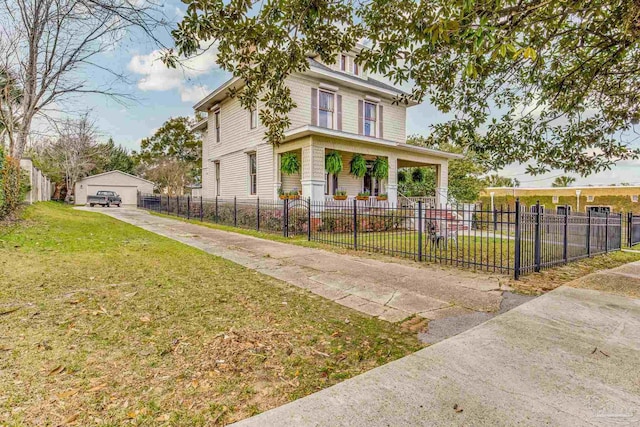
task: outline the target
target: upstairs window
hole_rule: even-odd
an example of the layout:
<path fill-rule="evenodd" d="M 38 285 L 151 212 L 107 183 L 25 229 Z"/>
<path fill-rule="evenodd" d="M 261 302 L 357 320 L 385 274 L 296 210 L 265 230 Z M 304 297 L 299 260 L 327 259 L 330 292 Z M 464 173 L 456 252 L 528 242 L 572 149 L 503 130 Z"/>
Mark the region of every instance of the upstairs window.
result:
<path fill-rule="evenodd" d="M 215 138 L 216 143 L 221 141 L 220 128 L 220 110 L 218 110 L 214 113 L 215 131 Z"/>
<path fill-rule="evenodd" d="M 318 114 L 319 118 L 318 122 L 320 127 L 332 129 L 334 128 L 334 94 L 330 92 L 323 91 L 319 91 Z"/>
<path fill-rule="evenodd" d="M 377 105 L 369 102 L 364 102 L 364 126 L 363 128 L 365 136 L 371 136 L 376 137 L 376 115 Z"/>
<path fill-rule="evenodd" d="M 257 192 L 257 169 L 256 154 L 252 152 L 249 156 L 249 169 L 250 191 L 250 195 L 255 195 Z"/>
<path fill-rule="evenodd" d="M 348 71 L 347 70 L 347 56 L 343 54 L 341 54 L 340 57 L 340 70 L 344 72 Z"/>
<path fill-rule="evenodd" d="M 251 109 L 250 112 L 250 129 L 256 129 L 258 124 L 258 114 L 256 109 Z"/>
<path fill-rule="evenodd" d="M 359 66 L 354 59 L 353 64 L 353 74 L 355 75 L 359 75 Z"/>
<path fill-rule="evenodd" d="M 220 196 L 220 163 L 221 162 L 218 161 L 214 162 L 215 172 L 215 194 L 216 196 Z"/>

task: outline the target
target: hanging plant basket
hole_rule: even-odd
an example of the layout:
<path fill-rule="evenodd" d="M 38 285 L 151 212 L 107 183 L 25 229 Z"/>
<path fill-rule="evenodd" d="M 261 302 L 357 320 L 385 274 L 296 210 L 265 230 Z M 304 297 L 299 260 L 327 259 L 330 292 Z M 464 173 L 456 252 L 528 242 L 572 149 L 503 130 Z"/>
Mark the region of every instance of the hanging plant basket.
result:
<path fill-rule="evenodd" d="M 338 152 L 334 151 L 325 156 L 325 169 L 327 173 L 332 174 L 339 174 L 343 170 L 343 166 L 342 157 Z"/>
<path fill-rule="evenodd" d="M 364 177 L 367 171 L 367 164 L 366 160 L 363 155 L 359 154 L 355 154 L 350 162 L 350 174 L 358 178 Z"/>
<path fill-rule="evenodd" d="M 372 175 L 376 178 L 380 180 L 385 179 L 388 177 L 389 166 L 387 158 L 383 157 L 376 157 L 373 163 L 372 170 Z"/>
<path fill-rule="evenodd" d="M 416 168 L 412 170 L 411 176 L 412 182 L 416 183 L 420 183 L 424 182 L 425 178 L 425 171 L 421 168 Z"/>
<path fill-rule="evenodd" d="M 281 172 L 287 175 L 292 175 L 296 174 L 300 172 L 300 162 L 296 153 L 289 152 L 285 153 L 281 156 L 281 164 L 280 168 Z"/>

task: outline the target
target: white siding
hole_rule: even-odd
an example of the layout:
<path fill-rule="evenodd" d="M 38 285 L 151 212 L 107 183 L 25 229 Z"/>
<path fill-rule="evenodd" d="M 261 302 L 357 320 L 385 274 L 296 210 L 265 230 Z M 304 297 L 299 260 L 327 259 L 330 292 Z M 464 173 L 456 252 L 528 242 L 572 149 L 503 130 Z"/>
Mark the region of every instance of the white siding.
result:
<path fill-rule="evenodd" d="M 311 124 L 311 87 L 319 87 L 319 81 L 305 76 L 291 76 L 287 81 L 292 97 L 298 107 L 290 113 L 291 129 Z M 378 104 L 383 106 L 383 139 L 402 143 L 406 142 L 406 107 L 401 105 L 393 105 L 391 99 L 382 99 Z M 343 125 L 342 130 L 349 133 L 358 134 L 358 101 L 363 100 L 368 93 L 364 91 L 356 91 L 349 88 L 341 87 L 334 81 L 326 81 L 332 85 L 340 87 L 337 94 L 342 95 L 342 117 Z M 369 94 L 376 97 L 381 98 L 376 94 Z"/>
<path fill-rule="evenodd" d="M 258 181 L 257 196 L 265 198 L 274 198 L 276 158 L 273 147 L 264 142 L 265 127 L 259 122 L 257 129 L 250 129 L 250 112 L 243 108 L 237 98 L 228 98 L 220 104 L 220 142 L 216 143 L 215 119 L 213 111 L 209 111 L 207 132 L 203 134 L 203 166 L 202 189 L 204 197 L 215 197 L 215 171 L 213 161 L 220 161 L 220 197 L 249 197 L 248 166 L 248 152 L 255 151 L 257 156 L 257 167 Z M 287 84 L 290 88 L 292 97 L 297 106 L 289 115 L 292 129 L 311 124 L 311 88 L 318 88 L 320 81 L 307 75 L 294 75 L 287 78 Z M 380 104 L 384 106 L 383 123 L 383 139 L 404 143 L 406 139 L 405 123 L 406 117 L 406 107 L 392 104 L 392 98 L 382 98 Z M 342 97 L 342 131 L 358 135 L 358 101 L 364 99 L 367 92 L 340 86 L 337 81 L 327 80 L 325 82 L 340 88 L 338 92 Z M 362 187 L 361 180 L 355 180 L 345 171 L 339 178 L 340 186 L 345 188 L 351 194 L 357 193 Z M 301 189 L 300 177 L 283 177 L 283 187 L 290 190 L 294 187 Z M 371 93 L 378 98 L 382 96 Z M 347 165 L 350 158 L 345 161 Z"/>

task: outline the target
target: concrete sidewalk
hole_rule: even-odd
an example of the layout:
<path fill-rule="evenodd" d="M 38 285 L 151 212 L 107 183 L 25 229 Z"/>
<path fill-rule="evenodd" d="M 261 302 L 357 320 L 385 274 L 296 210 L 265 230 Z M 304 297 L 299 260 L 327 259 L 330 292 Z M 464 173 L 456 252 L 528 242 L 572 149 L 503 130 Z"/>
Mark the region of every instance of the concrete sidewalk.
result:
<path fill-rule="evenodd" d="M 547 426 L 640 425 L 640 300 L 590 290 L 562 287 L 472 329 L 401 359 L 309 396 L 235 424 L 239 427 L 290 426 L 366 426 L 371 427 L 404 426 Z"/>
<path fill-rule="evenodd" d="M 106 214 L 123 221 L 203 250 L 312 292 L 363 313 L 393 322 L 399 321 L 416 314 L 430 320 L 449 318 L 463 319 L 461 327 L 456 324 L 444 327 L 444 332 L 439 334 L 432 342 L 442 339 L 485 321 L 500 310 L 503 297 L 497 276 L 482 275 L 467 271 L 398 262 L 388 262 L 293 245 L 210 228 L 178 220 L 152 215 L 142 210 L 119 208 L 102 209 L 96 208 L 77 208 L 84 210 Z M 503 306 L 503 310 L 524 301 L 516 297 Z"/>

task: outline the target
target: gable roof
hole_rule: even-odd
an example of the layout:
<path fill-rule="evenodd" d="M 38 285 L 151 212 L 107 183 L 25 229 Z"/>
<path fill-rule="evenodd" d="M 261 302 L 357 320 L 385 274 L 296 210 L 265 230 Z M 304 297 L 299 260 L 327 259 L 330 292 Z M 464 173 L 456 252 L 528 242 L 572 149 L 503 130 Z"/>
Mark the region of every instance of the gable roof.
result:
<path fill-rule="evenodd" d="M 151 181 L 134 175 L 117 170 L 112 170 L 114 171 L 109 171 L 102 173 L 85 177 L 79 180 L 78 182 L 90 180 L 94 178 L 104 176 L 110 174 L 118 174 L 137 179 L 138 180 L 153 184 L 155 185 L 155 183 Z"/>

